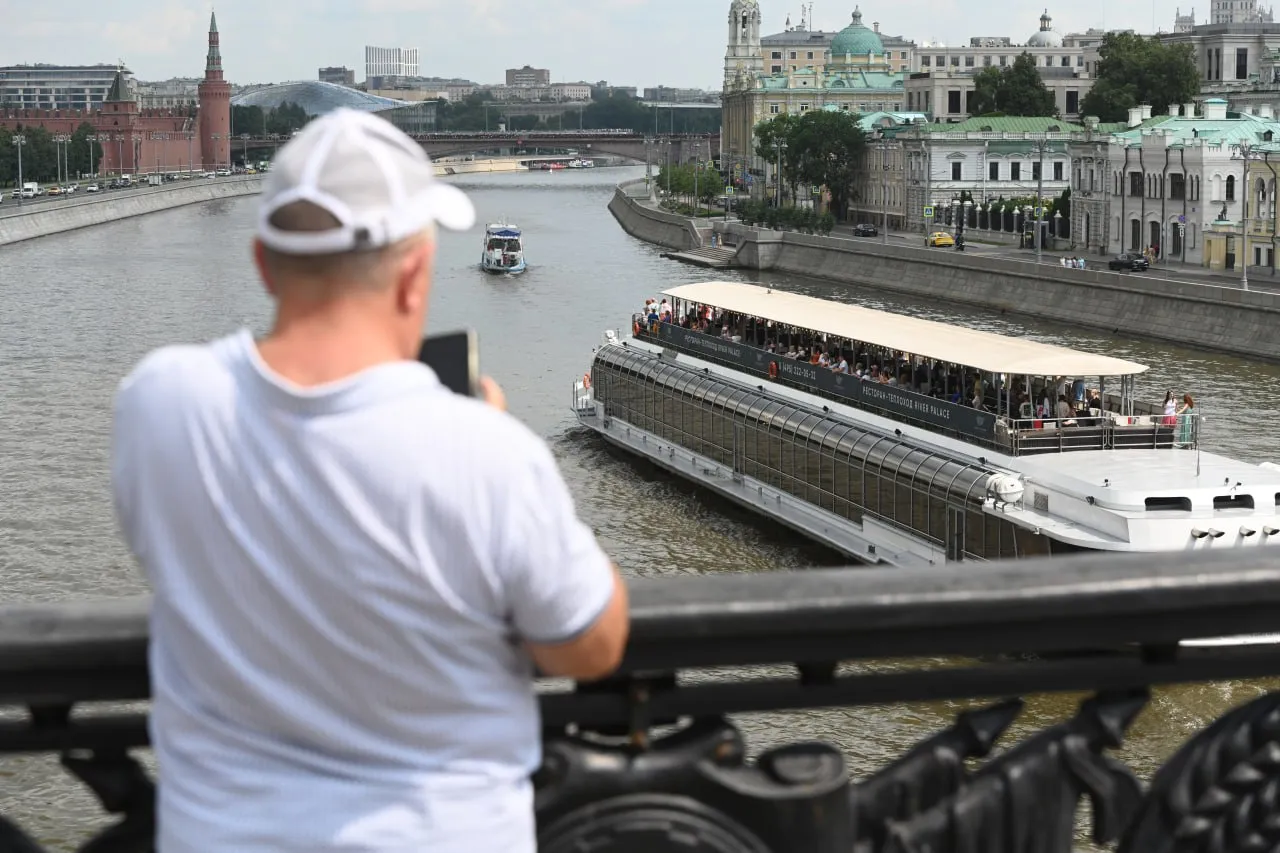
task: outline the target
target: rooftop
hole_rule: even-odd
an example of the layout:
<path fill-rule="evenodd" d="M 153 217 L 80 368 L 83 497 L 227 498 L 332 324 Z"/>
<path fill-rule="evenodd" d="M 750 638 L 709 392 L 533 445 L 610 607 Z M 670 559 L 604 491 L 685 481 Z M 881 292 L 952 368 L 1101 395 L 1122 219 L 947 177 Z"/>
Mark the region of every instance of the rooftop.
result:
<path fill-rule="evenodd" d="M 265 86 L 234 96 L 231 100 L 232 106 L 258 106 L 268 110 L 276 108 L 285 103 L 296 103 L 312 116 L 321 115 L 341 107 L 345 107 L 370 112 L 409 106 L 409 102 L 373 95 L 340 85 L 319 81 L 299 81 Z"/>
<path fill-rule="evenodd" d="M 1018 133 L 1068 133 L 1085 131 L 1085 127 L 1057 118 L 1047 117 L 975 116 L 958 123 L 944 124 L 931 124 L 928 128 L 930 133 L 975 132 Z"/>
<path fill-rule="evenodd" d="M 665 290 L 664 295 L 859 342 L 989 372 L 1021 376 L 1056 376 L 1081 377 L 1134 375 L 1148 371 L 1148 366 L 1110 356 L 1093 354 L 1044 343 L 1027 338 L 1018 338 L 756 286 L 729 282 L 700 282 Z"/>
<path fill-rule="evenodd" d="M 1139 145 L 1153 133 L 1159 133 L 1169 140 L 1169 145 L 1175 147 L 1184 145 L 1196 140 L 1209 144 L 1237 145 L 1242 142 L 1256 143 L 1271 142 L 1265 136 L 1268 132 L 1280 141 L 1280 119 L 1262 117 L 1254 115 L 1230 113 L 1226 119 L 1207 119 L 1203 117 L 1167 116 L 1154 117 L 1138 126 L 1109 131 L 1113 139 Z"/>

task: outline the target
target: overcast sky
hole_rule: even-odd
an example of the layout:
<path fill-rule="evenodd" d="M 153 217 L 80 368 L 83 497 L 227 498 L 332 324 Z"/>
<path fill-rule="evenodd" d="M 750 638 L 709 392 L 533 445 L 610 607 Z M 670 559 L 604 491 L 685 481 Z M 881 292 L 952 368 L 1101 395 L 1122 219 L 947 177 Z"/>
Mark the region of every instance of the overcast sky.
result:
<path fill-rule="evenodd" d="M 318 66 L 348 66 L 363 80 L 363 45 L 419 47 L 423 75 L 467 78 L 483 83 L 501 82 L 505 68 L 525 65 L 549 68 L 555 81 L 605 80 L 618 85 L 720 88 L 727 31 L 728 0 L 302 0 L 219 0 L 216 4 L 226 76 L 236 83 L 314 79 Z M 83 0 L 0 0 L 0 65 L 35 62 L 78 64 L 123 61 L 142 80 L 201 75 L 210 5 L 181 0 Z M 1020 42 L 1036 30 L 1043 6 L 1008 0 L 873 0 L 861 4 L 866 25 L 879 20 L 882 32 L 902 35 L 920 42 L 967 43 L 969 36 L 1009 36 Z M 1076 0 L 1049 6 L 1055 28 L 1062 33 L 1096 27 L 1170 30 L 1178 0 L 1114 3 L 1107 0 Z M 833 30 L 848 25 L 853 3 L 814 0 L 814 28 Z M 782 30 L 788 13 L 799 24 L 799 0 L 766 0 L 762 4 L 764 35 Z M 1196 9 L 1199 21 L 1207 18 L 1207 0 Z"/>

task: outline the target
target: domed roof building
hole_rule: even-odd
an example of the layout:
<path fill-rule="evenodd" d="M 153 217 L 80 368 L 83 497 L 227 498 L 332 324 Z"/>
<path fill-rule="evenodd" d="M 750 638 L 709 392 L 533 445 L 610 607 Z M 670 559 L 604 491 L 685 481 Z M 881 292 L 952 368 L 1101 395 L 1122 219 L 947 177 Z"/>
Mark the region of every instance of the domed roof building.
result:
<path fill-rule="evenodd" d="M 287 103 L 297 104 L 310 116 L 319 116 L 341 107 L 376 113 L 404 131 L 410 133 L 424 133 L 436 130 L 436 103 L 432 101 L 408 102 L 383 97 L 332 83 L 312 80 L 275 84 L 244 92 L 231 98 L 231 106 L 257 106 L 268 112 Z"/>
<path fill-rule="evenodd" d="M 860 9 L 855 7 L 852 17 L 852 23 L 835 36 L 830 47 L 831 60 L 834 65 L 853 57 L 884 56 L 885 50 L 882 41 L 877 33 L 863 24 Z"/>
<path fill-rule="evenodd" d="M 1033 34 L 1027 41 L 1027 47 L 1062 47 L 1064 43 L 1062 36 L 1052 29 L 1052 20 L 1046 9 L 1040 18 L 1040 26 L 1039 31 Z"/>

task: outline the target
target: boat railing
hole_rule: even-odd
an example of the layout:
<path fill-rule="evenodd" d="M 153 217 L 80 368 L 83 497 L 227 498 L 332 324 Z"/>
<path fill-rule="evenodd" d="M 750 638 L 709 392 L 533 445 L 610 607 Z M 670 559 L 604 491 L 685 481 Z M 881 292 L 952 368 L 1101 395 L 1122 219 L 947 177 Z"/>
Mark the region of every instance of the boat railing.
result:
<path fill-rule="evenodd" d="M 976 409 L 895 386 L 881 385 L 814 366 L 732 339 L 724 339 L 669 323 L 653 322 L 639 313 L 633 315 L 632 337 L 752 374 L 764 376 L 773 382 L 798 389 L 894 420 L 1014 456 L 1108 449 L 1194 449 L 1198 443 L 1200 419 L 1197 415 L 1164 415 L 1158 404 L 1130 403 L 1132 414 L 1120 414 L 1118 402 L 1111 394 L 1102 400 L 1104 408 L 1084 409 L 1065 418 L 1016 418 Z"/>

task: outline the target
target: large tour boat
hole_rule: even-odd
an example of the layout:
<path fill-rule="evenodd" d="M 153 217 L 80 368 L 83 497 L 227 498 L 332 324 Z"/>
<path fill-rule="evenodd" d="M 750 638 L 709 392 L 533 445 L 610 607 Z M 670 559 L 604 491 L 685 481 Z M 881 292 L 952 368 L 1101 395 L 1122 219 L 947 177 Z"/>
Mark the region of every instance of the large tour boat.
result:
<path fill-rule="evenodd" d="M 522 231 L 517 227 L 503 222 L 486 226 L 481 263 L 481 267 L 484 271 L 495 274 L 518 274 L 527 270 L 523 252 Z"/>
<path fill-rule="evenodd" d="M 575 384 L 573 405 L 578 421 L 610 442 L 864 562 L 914 566 L 1095 551 L 1157 553 L 1194 550 L 1280 547 L 1280 471 L 1200 450 L 1201 417 L 1196 408 L 1137 400 L 1134 379 L 1148 368 L 1132 361 L 744 284 L 706 281 L 666 290 L 670 321 L 637 313 L 629 330 L 607 332 L 587 376 Z"/>

